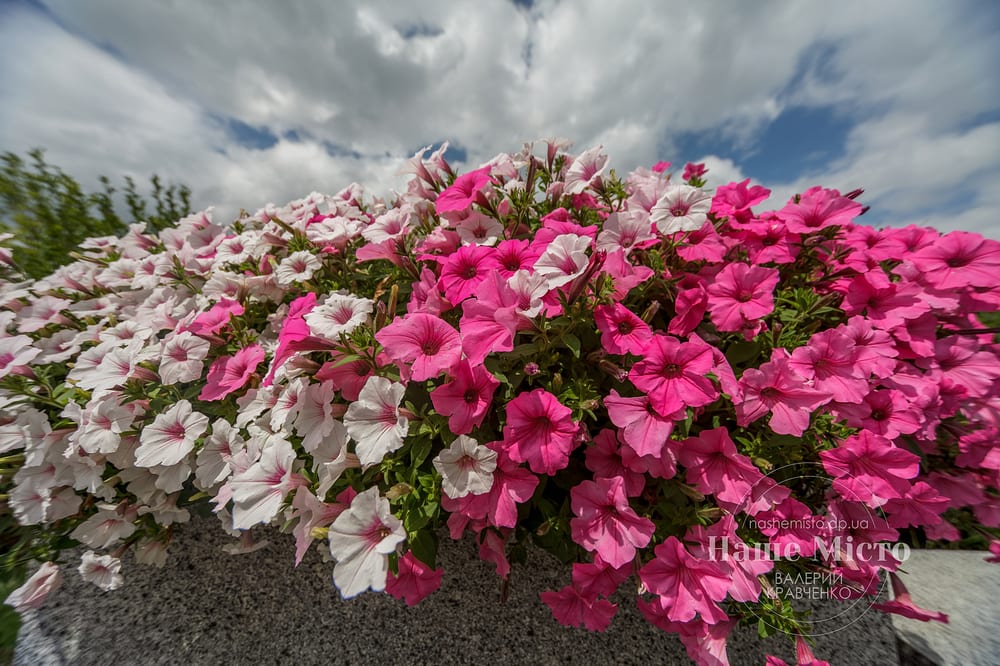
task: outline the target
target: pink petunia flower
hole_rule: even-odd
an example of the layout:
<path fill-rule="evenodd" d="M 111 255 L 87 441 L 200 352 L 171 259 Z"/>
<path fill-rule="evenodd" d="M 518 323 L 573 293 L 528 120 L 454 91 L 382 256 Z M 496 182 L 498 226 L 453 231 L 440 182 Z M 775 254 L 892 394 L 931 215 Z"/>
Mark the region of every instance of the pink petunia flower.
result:
<path fill-rule="evenodd" d="M 265 359 L 265 352 L 259 345 L 254 344 L 239 350 L 234 356 L 224 356 L 217 359 L 210 368 L 203 388 L 198 397 L 199 400 L 208 401 L 220 400 L 231 393 L 240 389 L 248 382 L 258 366 Z"/>
<path fill-rule="evenodd" d="M 784 349 L 778 348 L 773 351 L 771 360 L 761 365 L 759 369 L 747 368 L 738 382 L 743 393 L 743 399 L 734 403 L 737 414 L 737 425 L 744 427 L 771 412 L 770 428 L 776 433 L 800 436 L 808 428 L 811 412 L 831 399 L 830 394 L 808 386 L 805 379 L 790 369 L 788 353 Z"/>
<path fill-rule="evenodd" d="M 617 609 L 616 605 L 605 599 L 600 599 L 596 595 L 582 593 L 570 584 L 558 591 L 545 591 L 540 594 L 540 598 L 552 611 L 553 615 L 561 625 L 574 627 L 583 626 L 591 631 L 603 632 L 607 629 Z"/>
<path fill-rule="evenodd" d="M 749 322 L 757 320 L 773 312 L 774 308 L 773 292 L 779 280 L 779 272 L 775 269 L 735 262 L 726 265 L 716 276 L 714 280 L 707 288 L 709 298 L 707 307 L 712 321 L 720 331 L 740 331 Z"/>
<path fill-rule="evenodd" d="M 622 397 L 613 389 L 603 401 L 612 422 L 621 429 L 621 436 L 624 444 L 638 456 L 650 456 L 658 459 L 664 456 L 665 447 L 674 429 L 674 422 L 685 418 L 682 410 L 665 417 L 652 408 L 652 404 L 647 396 L 632 397 Z"/>
<path fill-rule="evenodd" d="M 542 249 L 526 240 L 518 239 L 502 240 L 497 246 L 496 258 L 499 264 L 498 272 L 507 279 L 520 270 L 531 270 L 535 262 L 541 254 Z"/>
<path fill-rule="evenodd" d="M 811 380 L 814 388 L 827 392 L 838 402 L 847 403 L 860 403 L 869 390 L 868 377 L 856 365 L 853 341 L 845 334 L 833 328 L 814 334 L 810 339 L 808 344 L 793 350 L 789 364 L 790 368 L 807 380 Z"/>
<path fill-rule="evenodd" d="M 903 498 L 888 500 L 883 508 L 887 515 L 889 525 L 894 528 L 919 527 L 927 525 L 937 525 L 943 522 L 941 515 L 947 508 L 950 502 L 948 498 L 941 495 L 927 483 L 920 481 L 912 485 Z"/>
<path fill-rule="evenodd" d="M 835 477 L 832 487 L 846 499 L 866 503 L 873 507 L 882 506 L 888 500 L 904 497 L 911 487 L 910 480 L 919 474 L 920 458 L 916 455 L 893 445 L 891 440 L 864 430 L 844 440 L 836 449 L 819 452 L 825 470 Z"/>
<path fill-rule="evenodd" d="M 913 263 L 929 284 L 941 290 L 960 289 L 964 287 L 990 287 L 995 285 L 1000 274 L 1000 243 L 991 239 L 986 239 L 978 234 L 962 231 L 953 231 L 906 257 Z"/>
<path fill-rule="evenodd" d="M 399 559 L 397 565 L 398 569 L 397 573 L 389 572 L 385 588 L 385 592 L 398 599 L 404 600 L 407 606 L 414 606 L 440 588 L 444 572 L 442 568 L 433 569 L 421 561 L 409 551 Z"/>
<path fill-rule="evenodd" d="M 415 313 L 396 319 L 392 323 L 378 331 L 375 338 L 384 348 L 388 356 L 398 363 L 411 363 L 411 378 L 416 381 L 422 381 L 436 377 L 460 360 L 462 352 L 462 343 L 459 333 L 441 318 L 436 316 L 422 313 Z"/>
<path fill-rule="evenodd" d="M 643 474 L 630 469 L 624 464 L 618 434 L 614 429 L 604 428 L 593 439 L 593 444 L 585 449 L 585 466 L 597 477 L 602 477 L 606 478 L 619 477 L 623 479 L 626 494 L 631 498 L 640 495 L 645 487 L 646 479 Z"/>
<path fill-rule="evenodd" d="M 540 388 L 529 392 L 523 392 L 508 403 L 506 410 L 507 420 L 503 430 L 503 444 L 511 459 L 518 462 L 526 462 L 534 473 L 553 475 L 568 464 L 570 454 L 575 446 L 575 437 L 579 428 L 572 418 L 572 409 L 561 404 L 555 396 Z"/>
<path fill-rule="evenodd" d="M 539 482 L 538 477 L 519 465 L 509 457 L 502 442 L 492 442 L 484 445 L 497 453 L 496 468 L 493 474 L 493 483 L 488 493 L 477 495 L 470 494 L 458 499 L 452 499 L 446 495 L 442 496 L 442 508 L 454 515 L 459 514 L 466 519 L 477 520 L 485 519 L 489 524 L 499 528 L 514 528 L 517 523 L 517 505 L 530 500 Z"/>
<path fill-rule="evenodd" d="M 807 190 L 799 196 L 797 202 L 791 201 L 776 214 L 786 223 L 788 230 L 794 233 L 812 233 L 829 226 L 845 226 L 861 213 L 862 205 L 841 195 L 835 190 L 828 190 L 817 186 Z"/>
<path fill-rule="evenodd" d="M 591 481 L 584 481 L 570 490 L 571 506 L 575 516 L 570 522 L 573 540 L 588 551 L 596 553 L 602 561 L 615 568 L 621 567 L 633 560 L 637 550 L 645 547 L 649 542 L 655 530 L 653 522 L 636 514 L 629 504 L 622 477 L 601 478 Z"/>
<path fill-rule="evenodd" d="M 767 188 L 757 185 L 749 187 L 750 178 L 748 178 L 738 183 L 734 182 L 718 187 L 712 202 L 712 212 L 719 217 L 734 217 L 744 222 L 743 216 L 751 207 L 767 199 L 771 192 Z"/>
<path fill-rule="evenodd" d="M 455 179 L 452 185 L 440 193 L 435 202 L 435 208 L 438 214 L 454 212 L 460 212 L 468 210 L 476 199 L 476 195 L 490 182 L 490 165 L 462 175 Z"/>
<path fill-rule="evenodd" d="M 452 379 L 431 391 L 430 397 L 435 410 L 440 414 L 448 417 L 449 428 L 454 434 L 461 435 L 467 434 L 480 425 L 492 404 L 494 392 L 499 386 L 499 381 L 482 365 L 471 365 L 468 360 L 462 359 L 450 371 Z"/>
<path fill-rule="evenodd" d="M 718 564 L 693 556 L 676 537 L 671 536 L 653 550 L 656 557 L 639 570 L 639 577 L 646 589 L 658 595 L 669 620 L 675 622 L 688 622 L 699 616 L 706 623 L 713 624 L 726 621 L 728 617 L 717 603 L 726 598 L 731 582 L 730 578 Z"/>
<path fill-rule="evenodd" d="M 477 288 L 487 277 L 491 272 L 495 272 L 499 266 L 495 249 L 487 246 L 475 245 L 468 245 L 460 248 L 445 259 L 441 269 L 441 275 L 438 281 L 438 286 L 451 304 L 456 305 L 474 294 Z"/>
<path fill-rule="evenodd" d="M 759 481 L 763 475 L 746 456 L 739 454 L 725 426 L 703 431 L 698 436 L 685 439 L 678 448 L 678 460 L 686 468 L 685 473 L 686 479 L 702 493 L 715 495 L 720 501 L 735 504 L 748 500 L 753 485 Z"/>
<path fill-rule="evenodd" d="M 712 354 L 708 346 L 691 343 L 682 343 L 672 336 L 655 335 L 646 348 L 644 358 L 633 366 L 629 373 L 629 378 L 636 387 L 647 394 L 653 407 L 660 415 L 668 417 L 685 408 L 702 406 L 713 402 L 720 393 L 706 376 L 714 366 Z"/>
<path fill-rule="evenodd" d="M 607 352 L 614 354 L 620 354 L 631 353 L 635 355 L 641 355 L 652 336 L 648 324 L 627 308 L 618 302 L 613 304 L 597 306 L 594 310 L 594 319 L 598 329 L 602 333 L 601 340 L 602 345 Z"/>
<path fill-rule="evenodd" d="M 908 590 L 899 576 L 894 573 L 889 573 L 894 598 L 890 601 L 872 604 L 872 608 L 883 612 L 897 614 L 910 619 L 926 622 L 933 620 L 945 624 L 949 624 L 949 618 L 947 614 L 940 612 L 930 611 L 918 606 L 913 602 Z"/>
<path fill-rule="evenodd" d="M 199 314 L 185 329 L 196 335 L 215 335 L 230 322 L 231 317 L 244 314 L 244 308 L 239 302 L 226 299 L 223 299 L 207 311 Z"/>

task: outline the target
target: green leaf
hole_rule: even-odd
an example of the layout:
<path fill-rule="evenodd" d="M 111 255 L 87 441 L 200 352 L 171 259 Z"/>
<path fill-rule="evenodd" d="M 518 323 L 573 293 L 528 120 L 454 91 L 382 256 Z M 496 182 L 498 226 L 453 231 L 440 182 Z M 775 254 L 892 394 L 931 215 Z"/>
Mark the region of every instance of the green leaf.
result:
<path fill-rule="evenodd" d="M 436 536 L 431 530 L 421 530 L 414 533 L 409 536 L 409 544 L 410 550 L 416 558 L 433 569 L 436 568 L 436 556 L 438 545 L 438 541 Z"/>
<path fill-rule="evenodd" d="M 410 452 L 412 467 L 418 469 L 430 453 L 433 446 L 431 439 L 426 437 L 415 440 L 411 447 Z"/>
<path fill-rule="evenodd" d="M 579 358 L 581 353 L 581 343 L 578 337 L 570 333 L 566 333 L 562 338 L 565 344 L 571 351 L 576 358 Z"/>

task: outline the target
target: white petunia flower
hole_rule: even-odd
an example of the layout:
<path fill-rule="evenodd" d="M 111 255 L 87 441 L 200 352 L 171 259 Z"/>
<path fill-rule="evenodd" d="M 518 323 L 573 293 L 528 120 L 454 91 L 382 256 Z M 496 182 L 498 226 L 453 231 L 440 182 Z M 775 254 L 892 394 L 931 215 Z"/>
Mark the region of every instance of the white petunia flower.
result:
<path fill-rule="evenodd" d="M 517 312 L 528 318 L 533 318 L 541 312 L 544 306 L 543 299 L 549 291 L 549 280 L 541 274 L 519 269 L 508 279 L 507 284 L 517 297 Z"/>
<path fill-rule="evenodd" d="M 236 473 L 228 482 L 231 487 L 234 504 L 233 513 L 233 529 L 248 529 L 257 524 L 270 522 L 278 513 L 285 496 L 297 487 L 302 479 L 292 474 L 292 467 L 296 457 L 291 445 L 287 440 L 273 435 L 262 449 L 260 459 L 242 471 Z"/>
<path fill-rule="evenodd" d="M 274 272 L 278 284 L 286 286 L 307 281 L 311 279 L 314 273 L 322 267 L 320 260 L 312 253 L 307 251 L 296 251 L 282 260 Z"/>
<path fill-rule="evenodd" d="M 79 571 L 83 580 L 90 582 L 106 592 L 117 589 L 124 584 L 124 579 L 121 573 L 121 560 L 108 555 L 98 555 L 91 550 L 83 554 Z"/>
<path fill-rule="evenodd" d="M 405 392 L 405 387 L 399 383 L 394 383 L 383 377 L 373 376 L 368 378 L 356 401 L 349 406 L 343 420 L 349 435 L 356 443 L 356 451 L 363 468 L 379 463 L 387 454 L 400 448 L 408 431 L 408 419 L 400 414 L 398 408 Z"/>
<path fill-rule="evenodd" d="M 340 514 L 329 528 L 328 536 L 331 554 L 337 561 L 333 575 L 334 583 L 345 599 L 351 598 L 370 588 L 376 591 L 384 591 L 388 570 L 388 557 L 407 536 L 400 520 L 391 514 L 388 500 L 379 496 L 378 489 L 373 487 L 355 496 L 349 509 Z"/>
<path fill-rule="evenodd" d="M 434 466 L 442 476 L 442 490 L 449 498 L 456 499 L 470 494 L 477 495 L 489 492 L 493 483 L 493 474 L 497 464 L 497 453 L 485 446 L 479 445 L 473 438 L 463 435 L 457 438 L 448 449 L 443 450 L 432 461 Z"/>
<path fill-rule="evenodd" d="M 34 346 L 30 337 L 23 335 L 10 336 L 0 338 L 0 378 L 6 377 L 14 369 L 28 364 L 42 351 Z"/>
<path fill-rule="evenodd" d="M 455 227 L 461 241 L 465 244 L 473 244 L 489 246 L 494 246 L 502 236 L 505 228 L 495 219 L 476 211 L 472 211 L 468 217 L 456 223 Z"/>
<path fill-rule="evenodd" d="M 92 548 L 105 549 L 132 535 L 135 531 L 136 527 L 133 522 L 117 512 L 114 507 L 102 507 L 98 512 L 76 527 L 76 528 L 69 536 Z"/>
<path fill-rule="evenodd" d="M 589 258 L 586 252 L 592 242 L 590 238 L 573 234 L 564 234 L 556 237 L 549 245 L 533 266 L 533 270 L 547 279 L 550 288 L 554 289 L 568 283 L 583 274 L 589 263 Z"/>
<path fill-rule="evenodd" d="M 58 565 L 52 562 L 45 562 L 39 568 L 24 584 L 9 594 L 4 603 L 12 607 L 19 613 L 39 608 L 51 593 L 60 587 L 62 580 L 61 572 Z"/>
<path fill-rule="evenodd" d="M 712 198 L 710 194 L 699 188 L 687 185 L 670 186 L 653 207 L 650 213 L 650 220 L 655 223 L 660 233 L 667 234 L 683 231 L 694 231 L 700 229 L 707 220 L 707 216 L 711 208 Z"/>
<path fill-rule="evenodd" d="M 373 309 L 373 300 L 340 294 L 331 294 L 323 304 L 317 306 L 304 316 L 312 335 L 332 341 L 337 342 L 341 334 L 348 334 L 358 327 L 366 322 Z"/>
<path fill-rule="evenodd" d="M 163 385 L 169 385 L 194 381 L 201 378 L 204 367 L 204 361 L 210 350 L 209 342 L 187 331 L 173 334 L 164 339 L 161 349 L 161 358 L 158 370 L 158 374 Z"/>
<path fill-rule="evenodd" d="M 601 153 L 603 146 L 597 146 L 582 153 L 572 162 L 567 170 L 565 180 L 565 194 L 580 194 L 599 180 L 608 163 L 608 156 Z"/>
<path fill-rule="evenodd" d="M 642 210 L 614 212 L 605 220 L 601 232 L 597 238 L 596 250 L 606 250 L 609 254 L 620 249 L 627 255 L 638 244 L 653 239 L 652 226 L 648 213 Z"/>
<path fill-rule="evenodd" d="M 380 215 L 372 223 L 362 230 L 361 235 L 371 243 L 378 243 L 404 235 L 409 227 L 411 218 L 411 207 L 405 206 L 391 209 Z"/>
<path fill-rule="evenodd" d="M 175 465 L 193 450 L 195 442 L 208 428 L 208 417 L 203 414 L 195 412 L 188 400 L 181 400 L 168 410 L 156 417 L 153 423 L 142 429 L 140 436 L 140 445 L 135 452 L 135 464 L 140 467 L 151 467 L 157 465 Z"/>

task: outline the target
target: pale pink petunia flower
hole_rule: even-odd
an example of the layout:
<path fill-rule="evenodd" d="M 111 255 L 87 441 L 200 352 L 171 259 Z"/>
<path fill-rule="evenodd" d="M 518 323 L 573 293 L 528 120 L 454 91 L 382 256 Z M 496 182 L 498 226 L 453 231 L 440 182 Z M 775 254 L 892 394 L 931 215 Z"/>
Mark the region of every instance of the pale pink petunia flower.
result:
<path fill-rule="evenodd" d="M 396 319 L 392 323 L 378 331 L 375 338 L 383 347 L 387 355 L 399 364 L 410 364 L 411 378 L 416 381 L 422 381 L 436 377 L 460 360 L 462 352 L 462 341 L 458 332 L 440 317 L 422 313 L 415 313 Z"/>
<path fill-rule="evenodd" d="M 663 234 L 671 234 L 683 231 L 695 231 L 701 229 L 707 220 L 707 216 L 711 208 L 712 198 L 710 194 L 699 188 L 687 185 L 669 186 L 650 211 L 650 220 L 655 224 L 658 231 Z"/>
<path fill-rule="evenodd" d="M 391 514 L 389 501 L 380 496 L 378 488 L 373 487 L 357 495 L 352 501 L 349 509 L 340 514 L 329 528 L 328 537 L 331 555 L 337 560 L 333 576 L 335 584 L 344 599 L 352 598 L 369 588 L 378 591 L 384 591 L 388 572 L 388 557 L 407 536 L 400 520 Z"/>
<path fill-rule="evenodd" d="M 577 156 L 569 166 L 566 172 L 564 193 L 569 194 L 579 194 L 599 183 L 608 161 L 608 156 L 601 153 L 603 146 L 598 146 L 585 151 Z"/>
<path fill-rule="evenodd" d="M 586 252 L 592 242 L 589 237 L 572 234 L 562 234 L 554 238 L 532 267 L 536 273 L 546 278 L 550 289 L 562 286 L 582 275 L 589 265 L 590 259 Z"/>
<path fill-rule="evenodd" d="M 275 277 L 279 285 L 288 286 L 308 281 L 312 278 L 314 273 L 322 268 L 322 263 L 316 255 L 308 251 L 296 251 L 284 258 L 274 270 Z"/>
<path fill-rule="evenodd" d="M 136 459 L 135 464 L 140 467 L 151 467 L 157 465 L 173 465 L 179 462 L 194 449 L 195 441 L 204 434 L 208 427 L 209 417 L 194 411 L 191 403 L 182 399 L 165 412 L 156 416 L 153 422 L 142 429 L 140 435 L 140 445 L 135 452 Z"/>
<path fill-rule="evenodd" d="M 52 562 L 44 562 L 27 581 L 8 595 L 4 603 L 19 613 L 23 613 L 28 610 L 38 609 L 53 592 L 61 586 L 62 576 L 59 566 Z"/>
<path fill-rule="evenodd" d="M 160 366 L 156 373 L 160 376 L 160 382 L 167 385 L 191 382 L 201 378 L 201 374 L 205 366 L 204 361 L 211 347 L 208 341 L 193 335 L 188 330 L 171 335 L 164 339 L 161 348 Z"/>
<path fill-rule="evenodd" d="M 32 300 L 31 304 L 18 312 L 17 329 L 19 333 L 29 333 L 38 331 L 50 324 L 66 325 L 70 321 L 60 313 L 72 304 L 70 300 L 45 295 Z"/>
<path fill-rule="evenodd" d="M 411 224 L 412 209 L 409 205 L 397 208 L 393 208 L 380 215 L 369 225 L 361 231 L 361 236 L 371 243 L 381 243 L 387 240 L 393 240 L 405 235 Z"/>
<path fill-rule="evenodd" d="M 17 335 L 6 337 L 0 337 L 0 379 L 24 367 L 38 356 L 41 350 L 35 346 L 29 337 L 25 335 Z"/>
<path fill-rule="evenodd" d="M 339 342 L 341 335 L 349 334 L 362 325 L 368 320 L 373 308 L 373 300 L 342 294 L 332 294 L 321 304 L 316 306 L 303 317 L 312 335 L 334 342 Z"/>
<path fill-rule="evenodd" d="M 648 214 L 644 211 L 624 211 L 613 213 L 606 219 L 598 236 L 595 248 L 597 250 L 604 250 L 609 253 L 620 250 L 627 255 L 634 249 L 641 246 L 655 238 L 652 232 L 652 225 Z"/>
<path fill-rule="evenodd" d="M 121 559 L 107 555 L 98 555 L 93 551 L 88 551 L 83 554 L 78 570 L 83 580 L 90 582 L 106 592 L 117 589 L 124 584 L 124 579 L 121 573 Z"/>
<path fill-rule="evenodd" d="M 493 482 L 493 473 L 496 468 L 497 454 L 487 447 L 480 445 L 470 437 L 463 435 L 456 438 L 448 448 L 441 451 L 432 461 L 435 468 L 442 476 L 442 492 L 449 497 L 455 499 L 471 494 L 480 495 L 489 492 Z"/>
<path fill-rule="evenodd" d="M 250 465 L 243 471 L 237 472 L 229 482 L 232 490 L 233 508 L 233 529 L 246 530 L 260 523 L 268 523 L 277 515 L 285 497 L 297 487 L 306 483 L 305 479 L 292 471 L 297 456 L 290 443 L 281 437 L 271 437 L 262 450 L 260 459 Z"/>
<path fill-rule="evenodd" d="M 358 399 L 349 406 L 343 420 L 349 435 L 356 443 L 356 452 L 364 469 L 382 461 L 385 456 L 401 447 L 408 431 L 408 419 L 399 413 L 399 406 L 405 392 L 405 387 L 401 384 L 392 382 L 384 377 L 372 376 L 367 381 L 361 391 Z"/>
<path fill-rule="evenodd" d="M 504 231 L 503 225 L 494 218 L 473 210 L 469 215 L 456 223 L 455 227 L 461 241 L 465 244 L 472 244 L 493 246 L 502 238 Z"/>
<path fill-rule="evenodd" d="M 127 516 L 120 513 L 112 506 L 102 506 L 99 511 L 77 526 L 69 536 L 92 548 L 99 549 L 106 549 L 133 534 L 136 530 L 136 526 Z"/>

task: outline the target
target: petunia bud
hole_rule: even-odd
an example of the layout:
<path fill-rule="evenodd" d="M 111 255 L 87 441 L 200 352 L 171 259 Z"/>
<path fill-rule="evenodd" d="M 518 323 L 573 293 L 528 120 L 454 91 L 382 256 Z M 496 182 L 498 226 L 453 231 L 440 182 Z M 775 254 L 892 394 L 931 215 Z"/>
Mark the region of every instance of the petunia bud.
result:
<path fill-rule="evenodd" d="M 391 501 L 394 501 L 411 493 L 413 490 L 412 486 L 405 483 L 398 483 L 392 487 L 386 492 L 385 497 Z"/>

